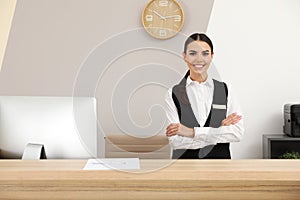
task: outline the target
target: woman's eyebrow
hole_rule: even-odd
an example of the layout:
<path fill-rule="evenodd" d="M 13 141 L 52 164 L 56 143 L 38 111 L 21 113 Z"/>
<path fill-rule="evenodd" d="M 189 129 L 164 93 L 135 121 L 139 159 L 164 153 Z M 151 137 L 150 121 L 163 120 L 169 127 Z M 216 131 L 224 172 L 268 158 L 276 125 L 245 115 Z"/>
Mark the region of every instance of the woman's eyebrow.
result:
<path fill-rule="evenodd" d="M 194 53 L 198 52 L 199 51 L 193 50 L 189 50 L 189 52 Z M 207 52 L 208 53 L 211 51 L 209 50 L 204 50 L 201 52 L 206 53 Z"/>

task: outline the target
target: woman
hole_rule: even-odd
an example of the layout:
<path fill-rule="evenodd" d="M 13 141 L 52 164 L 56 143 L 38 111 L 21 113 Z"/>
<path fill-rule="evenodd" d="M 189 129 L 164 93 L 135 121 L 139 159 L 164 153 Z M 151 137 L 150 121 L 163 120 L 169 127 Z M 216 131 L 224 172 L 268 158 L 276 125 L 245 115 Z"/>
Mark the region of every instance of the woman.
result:
<path fill-rule="evenodd" d="M 180 83 L 169 90 L 166 96 L 166 100 L 167 106 L 166 113 L 169 124 L 166 129 L 166 134 L 169 138 L 170 143 L 173 148 L 173 158 L 186 159 L 208 158 L 215 159 L 231 159 L 230 148 L 230 142 L 236 142 L 240 141 L 244 131 L 243 123 L 239 106 L 233 97 L 231 89 L 224 83 L 213 79 L 209 76 L 207 71 L 213 58 L 214 53 L 213 49 L 213 45 L 211 41 L 205 34 L 195 33 L 187 38 L 184 47 L 183 57 L 189 69 L 187 73 Z"/>

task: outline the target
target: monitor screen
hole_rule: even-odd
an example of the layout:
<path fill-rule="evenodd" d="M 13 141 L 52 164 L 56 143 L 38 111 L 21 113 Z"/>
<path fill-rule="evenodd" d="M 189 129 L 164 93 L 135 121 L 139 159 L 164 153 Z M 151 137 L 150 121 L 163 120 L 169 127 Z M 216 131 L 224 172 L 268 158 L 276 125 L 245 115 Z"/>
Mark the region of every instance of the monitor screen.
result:
<path fill-rule="evenodd" d="M 0 158 L 21 158 L 26 146 L 28 143 L 43 144 L 47 159 L 53 159 L 68 158 L 72 159 L 97 157 L 97 122 L 96 99 L 92 97 L 48 97 L 26 96 L 0 96 Z"/>

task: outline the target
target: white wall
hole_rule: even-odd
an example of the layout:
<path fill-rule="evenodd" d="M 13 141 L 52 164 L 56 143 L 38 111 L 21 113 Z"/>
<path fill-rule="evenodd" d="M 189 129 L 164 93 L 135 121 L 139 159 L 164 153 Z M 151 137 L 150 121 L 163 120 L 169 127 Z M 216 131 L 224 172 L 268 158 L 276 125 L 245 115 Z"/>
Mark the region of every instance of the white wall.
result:
<path fill-rule="evenodd" d="M 283 123 L 283 105 L 288 102 L 300 102 L 300 95 L 299 91 L 300 81 L 299 77 L 300 71 L 300 62 L 299 58 L 300 48 L 300 1 L 296 0 L 254 0 L 250 1 L 232 0 L 215 0 L 210 22 L 208 28 L 208 32 L 215 44 L 215 53 L 214 62 L 223 80 L 229 82 L 234 89 L 242 107 L 243 111 L 246 132 L 242 142 L 232 145 L 233 153 L 233 158 L 262 158 L 262 134 L 281 134 Z"/>

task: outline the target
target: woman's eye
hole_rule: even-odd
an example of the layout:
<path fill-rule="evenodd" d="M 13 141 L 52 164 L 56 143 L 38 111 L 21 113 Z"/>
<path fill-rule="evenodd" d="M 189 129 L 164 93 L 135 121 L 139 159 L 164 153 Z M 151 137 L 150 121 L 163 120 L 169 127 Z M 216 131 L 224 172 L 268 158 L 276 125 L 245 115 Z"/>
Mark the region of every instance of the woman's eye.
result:
<path fill-rule="evenodd" d="M 196 53 L 195 52 L 191 52 L 191 53 L 188 54 L 192 56 L 196 55 Z"/>
<path fill-rule="evenodd" d="M 204 56 L 208 56 L 209 54 L 209 52 L 203 52 L 202 55 Z"/>

